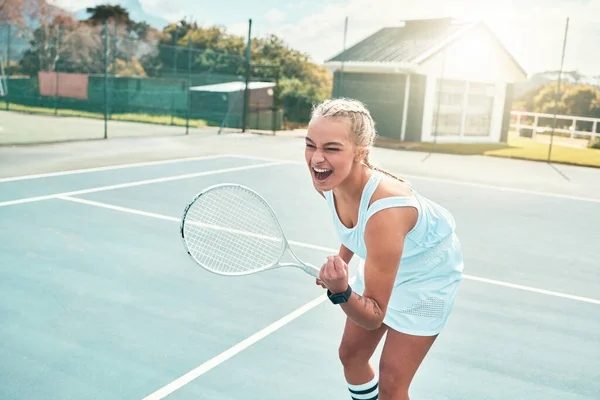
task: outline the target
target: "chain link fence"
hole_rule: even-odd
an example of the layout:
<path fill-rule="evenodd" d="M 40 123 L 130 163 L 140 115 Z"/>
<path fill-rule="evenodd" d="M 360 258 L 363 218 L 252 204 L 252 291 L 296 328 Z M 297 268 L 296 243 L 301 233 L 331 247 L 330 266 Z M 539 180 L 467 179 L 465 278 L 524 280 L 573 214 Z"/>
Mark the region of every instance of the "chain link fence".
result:
<path fill-rule="evenodd" d="M 83 117 L 87 119 L 103 120 L 104 124 L 92 126 L 82 122 L 80 130 L 93 129 L 80 135 L 109 137 L 125 126 L 120 121 L 139 122 L 161 126 L 180 127 L 175 131 L 189 133 L 190 127 L 203 127 L 228 128 L 236 130 L 280 130 L 283 112 L 277 102 L 279 65 L 256 66 L 247 58 L 236 54 L 196 48 L 193 31 L 181 33 L 178 25 L 170 32 L 150 32 L 115 23 L 94 24 L 78 22 L 63 23 L 59 21 L 33 30 L 0 23 L 0 53 L 1 75 L 0 110 L 52 116 Z M 46 124 L 40 124 L 41 136 L 48 137 Z M 30 139 L 36 141 L 34 133 Z"/>

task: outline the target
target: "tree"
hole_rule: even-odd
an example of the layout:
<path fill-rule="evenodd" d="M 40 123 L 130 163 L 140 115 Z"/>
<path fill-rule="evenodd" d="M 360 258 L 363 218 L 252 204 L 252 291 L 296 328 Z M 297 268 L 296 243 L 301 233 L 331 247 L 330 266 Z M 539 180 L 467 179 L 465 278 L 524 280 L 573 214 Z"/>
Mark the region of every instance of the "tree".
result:
<path fill-rule="evenodd" d="M 221 79 L 238 80 L 245 75 L 246 67 L 246 39 L 242 36 L 230 34 L 221 26 L 199 27 L 194 23 L 181 21 L 177 24 L 172 24 L 164 29 L 159 44 L 158 56 L 141 58 L 142 65 L 163 74 L 178 73 L 185 77 L 188 66 L 188 56 L 192 57 L 192 74 L 210 71 L 212 78 L 221 73 Z M 275 35 L 270 35 L 252 39 L 251 50 L 251 65 L 267 65 L 279 67 L 280 90 L 276 94 L 278 103 L 283 104 L 288 120 L 303 123 L 307 122 L 313 103 L 321 101 L 330 96 L 332 85 L 332 75 L 328 70 L 310 61 L 308 55 L 287 46 L 282 39 Z M 253 67 L 251 71 L 251 80 L 275 80 L 276 68 Z M 191 43 L 191 54 L 187 48 L 189 39 Z"/>
<path fill-rule="evenodd" d="M 81 72 L 86 73 L 101 73 L 104 67 L 103 44 L 97 28 L 91 27 L 78 23 L 70 17 L 57 16 L 51 23 L 38 27 L 33 33 L 33 38 L 19 63 L 23 72 L 31 76 L 36 76 L 39 71 Z"/>
<path fill-rule="evenodd" d="M 152 31 L 152 27 L 148 23 L 144 22 L 139 22 L 131 21 L 128 26 L 128 32 L 133 34 L 139 39 L 144 40 L 148 38 L 151 31 Z"/>
<path fill-rule="evenodd" d="M 128 26 L 132 22 L 129 15 L 128 11 L 119 5 L 103 4 L 105 5 L 98 5 L 94 7 L 89 7 L 85 9 L 87 13 L 91 14 L 87 21 L 95 25 L 103 24 L 106 22 L 111 22 L 120 24 Z"/>
<path fill-rule="evenodd" d="M 25 21 L 24 20 L 25 12 L 24 8 L 26 0 L 0 0 L 0 23 L 10 23 L 18 25 L 23 25 Z"/>
<path fill-rule="evenodd" d="M 600 110 L 600 92 L 597 88 L 585 85 L 578 85 L 567 89 L 562 96 L 562 101 L 565 106 L 565 112 L 569 115 L 588 117 L 599 117 L 598 113 Z"/>
<path fill-rule="evenodd" d="M 555 105 L 557 88 L 557 83 L 555 82 L 544 86 L 533 96 L 533 104 L 534 112 L 545 113 L 554 113 L 555 109 Z M 561 97 L 559 97 L 557 111 L 558 114 L 563 114 L 567 111 Z M 560 89 L 562 93 L 571 86 L 567 83 L 562 83 Z"/>
<path fill-rule="evenodd" d="M 51 22 L 57 16 L 61 16 L 69 15 L 64 10 L 50 4 L 45 0 L 0 0 L 0 23 L 9 23 L 21 26 L 27 26 L 27 23 L 34 22 L 40 25 L 45 25 Z"/>

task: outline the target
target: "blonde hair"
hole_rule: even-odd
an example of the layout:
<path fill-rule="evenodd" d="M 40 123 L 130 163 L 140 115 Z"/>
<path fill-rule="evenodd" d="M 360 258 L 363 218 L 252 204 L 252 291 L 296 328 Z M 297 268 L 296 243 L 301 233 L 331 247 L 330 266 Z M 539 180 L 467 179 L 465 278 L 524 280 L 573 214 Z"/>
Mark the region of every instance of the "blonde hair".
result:
<path fill-rule="evenodd" d="M 360 149 L 365 149 L 366 153 L 363 161 L 366 166 L 372 169 L 383 173 L 395 179 L 402 181 L 403 180 L 373 165 L 370 160 L 370 153 L 374 145 L 377 135 L 375 126 L 375 122 L 367 108 L 363 103 L 355 99 L 346 98 L 342 97 L 328 100 L 314 106 L 312 110 L 310 122 L 318 118 L 340 118 L 349 121 L 349 132 L 353 140 L 356 147 Z"/>

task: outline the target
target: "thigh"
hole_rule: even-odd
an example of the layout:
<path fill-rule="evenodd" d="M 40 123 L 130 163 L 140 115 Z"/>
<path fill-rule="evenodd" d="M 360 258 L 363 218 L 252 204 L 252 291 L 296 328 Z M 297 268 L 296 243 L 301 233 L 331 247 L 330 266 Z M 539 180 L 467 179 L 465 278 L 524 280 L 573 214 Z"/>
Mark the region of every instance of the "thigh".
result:
<path fill-rule="evenodd" d="M 387 335 L 380 360 L 380 382 L 381 390 L 387 393 L 406 392 L 416 372 L 438 336 L 413 336 L 389 329 Z"/>

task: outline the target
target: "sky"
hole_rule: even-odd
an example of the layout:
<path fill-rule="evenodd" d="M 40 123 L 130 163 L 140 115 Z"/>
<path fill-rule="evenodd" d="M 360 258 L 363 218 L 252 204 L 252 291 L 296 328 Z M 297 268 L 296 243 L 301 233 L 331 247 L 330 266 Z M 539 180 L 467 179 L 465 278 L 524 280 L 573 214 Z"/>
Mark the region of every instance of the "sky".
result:
<path fill-rule="evenodd" d="M 139 0 L 145 12 L 175 21 L 185 18 L 191 19 L 204 26 L 220 25 L 226 27 L 229 32 L 246 36 L 248 29 L 248 19 L 252 19 L 252 37 L 258 37 L 273 33 L 281 37 L 288 45 L 309 55 L 314 62 L 321 63 L 343 50 L 345 17 L 349 18 L 346 45 L 350 46 L 383 27 L 395 26 L 407 19 L 450 17 L 467 20 L 482 20 L 489 25 L 501 41 L 528 73 L 559 69 L 560 65 L 567 16 L 569 20 L 564 70 L 577 70 L 585 75 L 600 76 L 600 24 L 594 21 L 600 13 L 600 0 L 507 0 L 497 1 L 463 0 L 446 1 L 438 0 L 280 0 Z M 133 0 L 50 0 L 50 2 L 71 11 L 100 3 L 125 4 Z"/>

